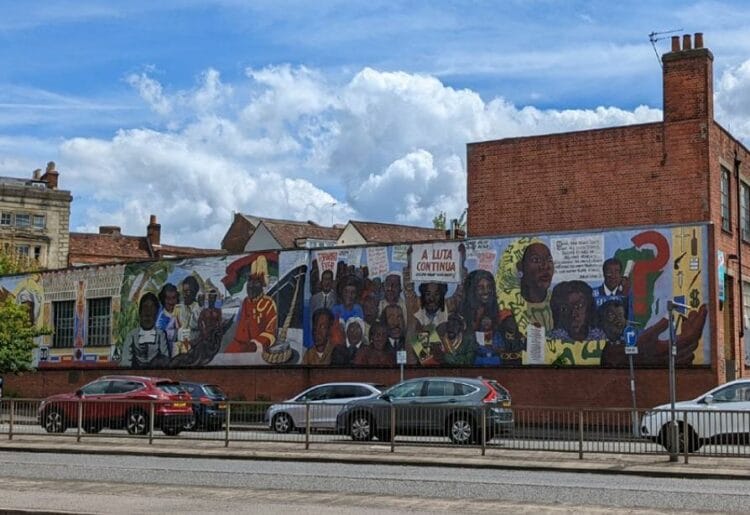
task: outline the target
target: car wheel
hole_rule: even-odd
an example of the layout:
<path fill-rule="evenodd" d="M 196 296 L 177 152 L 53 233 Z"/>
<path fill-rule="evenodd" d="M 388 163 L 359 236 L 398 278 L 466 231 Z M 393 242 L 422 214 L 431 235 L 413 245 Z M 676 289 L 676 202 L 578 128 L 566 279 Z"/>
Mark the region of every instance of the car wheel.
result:
<path fill-rule="evenodd" d="M 133 410 L 128 413 L 126 417 L 125 427 L 128 434 L 135 435 L 144 435 L 148 433 L 149 429 L 149 422 L 148 417 L 142 410 Z"/>
<path fill-rule="evenodd" d="M 286 413 L 279 413 L 274 416 L 273 421 L 273 429 L 278 433 L 287 433 L 291 431 L 294 427 L 294 423 L 290 416 Z"/>
<path fill-rule="evenodd" d="M 367 441 L 372 439 L 374 435 L 374 429 L 372 420 L 370 416 L 364 413 L 356 414 L 351 418 L 349 426 L 351 436 L 354 441 Z"/>
<path fill-rule="evenodd" d="M 65 431 L 66 427 L 66 423 L 62 412 L 55 408 L 46 410 L 44 417 L 44 426 L 45 430 L 49 433 L 61 433 Z"/>
<path fill-rule="evenodd" d="M 456 444 L 470 444 L 476 442 L 476 430 L 472 418 L 465 414 L 456 414 L 449 419 L 448 428 L 448 435 L 451 441 Z"/>
<path fill-rule="evenodd" d="M 198 429 L 197 417 L 194 414 L 190 419 L 182 428 L 186 431 L 194 431 Z"/>
<path fill-rule="evenodd" d="M 182 427 L 174 425 L 169 425 L 171 426 L 165 426 L 161 429 L 164 434 L 168 436 L 175 436 L 179 434 L 182 430 Z"/>
<path fill-rule="evenodd" d="M 664 448 L 668 451 L 676 448 L 678 453 L 684 453 L 686 438 L 684 425 L 679 422 L 677 430 L 677 443 L 673 442 L 673 433 L 670 429 L 669 424 L 665 424 L 662 428 L 659 435 L 659 441 Z M 702 445 L 693 428 L 688 425 L 687 428 L 687 452 L 691 453 L 697 451 Z"/>

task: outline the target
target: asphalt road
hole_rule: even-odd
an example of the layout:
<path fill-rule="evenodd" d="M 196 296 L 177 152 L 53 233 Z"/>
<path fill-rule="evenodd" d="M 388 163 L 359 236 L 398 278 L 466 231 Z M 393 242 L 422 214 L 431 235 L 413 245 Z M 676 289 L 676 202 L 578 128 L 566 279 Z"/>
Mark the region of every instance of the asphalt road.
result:
<path fill-rule="evenodd" d="M 675 510 L 685 512 L 746 512 L 750 502 L 750 481 L 695 480 L 668 478 L 646 478 L 630 476 L 426 467 L 228 460 L 122 456 L 21 453 L 3 451 L 0 466 L 0 509 L 88 513 L 277 513 L 281 510 L 291 513 L 349 513 L 356 509 L 358 513 L 443 512 L 576 513 L 582 512 L 623 513 L 655 513 Z"/>

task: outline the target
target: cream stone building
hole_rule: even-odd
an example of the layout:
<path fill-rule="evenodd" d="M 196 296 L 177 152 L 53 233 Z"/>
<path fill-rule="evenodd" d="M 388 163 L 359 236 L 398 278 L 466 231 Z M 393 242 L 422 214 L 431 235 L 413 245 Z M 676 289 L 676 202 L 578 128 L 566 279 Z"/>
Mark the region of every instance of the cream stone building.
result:
<path fill-rule="evenodd" d="M 35 171 L 30 179 L 10 177 L 0 177 L 0 244 L 5 251 L 25 259 L 36 260 L 41 268 L 52 269 L 68 267 L 70 209 L 72 197 L 70 192 L 58 189 L 58 174 L 54 162 L 49 162 L 43 175 L 40 169 Z"/>

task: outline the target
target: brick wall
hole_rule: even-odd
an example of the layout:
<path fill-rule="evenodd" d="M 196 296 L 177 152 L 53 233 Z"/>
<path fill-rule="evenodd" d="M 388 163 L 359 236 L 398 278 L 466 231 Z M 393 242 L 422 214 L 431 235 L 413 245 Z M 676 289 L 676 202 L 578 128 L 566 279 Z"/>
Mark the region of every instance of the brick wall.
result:
<path fill-rule="evenodd" d="M 517 406 L 600 407 L 631 407 L 628 369 L 540 368 L 478 369 L 405 369 L 405 378 L 444 375 L 493 378 L 508 388 Z M 232 400 L 283 400 L 312 385 L 333 381 L 363 381 L 390 385 L 399 381 L 399 369 L 278 368 L 253 368 L 147 371 L 149 375 L 218 384 L 226 391 Z M 57 393 L 73 391 L 84 384 L 110 372 L 91 370 L 64 371 L 56 370 L 18 376 L 5 376 L 5 393 L 28 398 L 40 398 Z M 668 375 L 665 369 L 636 369 L 637 401 L 639 407 L 651 407 L 668 401 Z M 715 378 L 708 368 L 678 369 L 677 375 L 678 395 L 680 399 L 694 398 L 715 384 Z"/>

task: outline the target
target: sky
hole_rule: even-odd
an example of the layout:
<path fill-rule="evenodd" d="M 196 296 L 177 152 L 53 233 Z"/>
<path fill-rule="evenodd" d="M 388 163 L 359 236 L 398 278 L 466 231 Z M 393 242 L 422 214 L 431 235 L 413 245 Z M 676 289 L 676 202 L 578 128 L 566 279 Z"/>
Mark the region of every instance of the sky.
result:
<path fill-rule="evenodd" d="M 161 222 L 163 244 L 218 248 L 236 212 L 332 225 L 354 219 L 430 226 L 436 213 L 458 218 L 466 207 L 466 143 L 661 120 L 662 97 L 660 55 L 670 50 L 670 34 L 648 35 L 676 30 L 678 35 L 701 32 L 714 57 L 715 119 L 750 147 L 750 5 L 745 0 L 636 2 L 537 0 L 470 1 L 246 0 L 0 1 L 0 176 L 31 178 L 32 172 L 55 160 L 62 188 L 72 192 L 71 231 L 97 232 L 100 225 L 120 225 L 124 234 L 144 235 L 151 213 Z"/>

